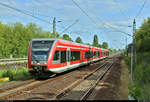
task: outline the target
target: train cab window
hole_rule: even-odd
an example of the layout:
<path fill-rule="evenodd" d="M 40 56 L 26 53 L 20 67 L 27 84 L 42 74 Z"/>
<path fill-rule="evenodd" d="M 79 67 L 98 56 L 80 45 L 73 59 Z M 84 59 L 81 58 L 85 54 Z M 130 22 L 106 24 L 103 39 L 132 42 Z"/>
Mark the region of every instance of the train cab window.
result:
<path fill-rule="evenodd" d="M 61 51 L 61 63 L 67 62 L 66 61 L 66 51 Z"/>
<path fill-rule="evenodd" d="M 71 61 L 80 60 L 80 51 L 71 51 Z"/>
<path fill-rule="evenodd" d="M 56 50 L 54 54 L 53 60 L 52 64 L 55 64 L 60 63 L 60 51 Z"/>

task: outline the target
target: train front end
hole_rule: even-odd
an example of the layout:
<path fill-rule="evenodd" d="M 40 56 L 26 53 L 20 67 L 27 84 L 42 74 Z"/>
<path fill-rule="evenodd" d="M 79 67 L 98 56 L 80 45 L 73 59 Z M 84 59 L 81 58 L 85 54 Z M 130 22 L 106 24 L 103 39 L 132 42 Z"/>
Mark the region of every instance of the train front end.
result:
<path fill-rule="evenodd" d="M 32 39 L 30 42 L 29 46 L 28 57 L 28 64 L 29 72 L 33 75 L 41 75 L 45 74 L 44 75 L 48 74 L 49 75 L 50 73 L 48 69 L 47 71 L 47 68 L 48 64 L 47 64 L 50 54 L 50 53 L 52 49 L 53 43 L 54 45 L 54 40 L 50 39 Z"/>

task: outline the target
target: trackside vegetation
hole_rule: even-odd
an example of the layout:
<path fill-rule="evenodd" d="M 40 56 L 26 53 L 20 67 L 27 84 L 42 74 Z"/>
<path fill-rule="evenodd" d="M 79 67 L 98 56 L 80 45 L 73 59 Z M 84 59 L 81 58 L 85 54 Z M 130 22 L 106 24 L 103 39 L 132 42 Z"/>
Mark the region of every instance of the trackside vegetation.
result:
<path fill-rule="evenodd" d="M 137 62 L 138 63 L 134 64 L 133 73 L 133 88 L 130 83 L 129 87 L 130 91 L 130 95 L 136 99 L 141 100 L 150 100 L 150 86 L 149 88 L 150 84 L 150 63 L 148 63 L 150 60 L 150 52 L 145 52 L 144 54 L 140 53 L 137 53 Z M 124 56 L 124 59 L 127 65 L 128 65 L 129 70 L 130 72 L 130 61 L 131 61 L 130 57 Z"/>
<path fill-rule="evenodd" d="M 132 87 L 130 83 L 129 87 L 131 96 L 138 100 L 150 100 L 150 62 L 149 64 L 150 60 L 150 43 L 149 45 L 150 41 L 150 18 L 147 18 L 143 23 L 141 27 L 136 31 L 136 47 L 137 51 L 136 58 L 137 62 L 138 63 L 134 64 L 133 73 L 133 85 Z M 130 70 L 130 58 L 132 57 L 128 56 L 124 56 L 124 59 L 129 68 L 129 72 Z"/>
<path fill-rule="evenodd" d="M 32 77 L 28 71 L 28 68 L 26 67 L 21 67 L 23 68 L 11 69 L 13 68 L 0 70 L 0 78 L 10 77 L 9 78 L 9 80 L 12 81 L 23 80 L 27 80 L 32 78 Z"/>

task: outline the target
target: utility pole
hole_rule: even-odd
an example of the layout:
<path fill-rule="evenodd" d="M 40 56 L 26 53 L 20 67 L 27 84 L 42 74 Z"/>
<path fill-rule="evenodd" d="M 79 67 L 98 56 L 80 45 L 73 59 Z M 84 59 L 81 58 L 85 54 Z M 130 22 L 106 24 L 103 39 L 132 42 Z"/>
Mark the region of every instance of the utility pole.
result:
<path fill-rule="evenodd" d="M 134 51 L 133 49 L 134 53 L 134 63 L 136 63 L 136 22 L 134 18 L 133 27 L 133 39 L 134 43 L 133 41 L 134 49 Z"/>
<path fill-rule="evenodd" d="M 128 52 L 127 41 L 127 37 L 125 38 L 126 44 L 126 56 L 128 56 Z"/>
<path fill-rule="evenodd" d="M 132 39 L 133 37 L 131 48 L 131 75 L 130 73 L 131 86 L 133 85 L 133 66 L 136 58 L 135 57 L 135 36 L 136 30 L 135 32 L 136 28 L 135 30 L 136 26 L 136 23 L 134 18 L 133 25 L 133 34 Z"/>
<path fill-rule="evenodd" d="M 56 38 L 56 18 L 54 16 L 53 23 L 53 33 L 55 40 Z"/>
<path fill-rule="evenodd" d="M 132 76 L 133 64 L 133 42 L 132 40 L 131 49 L 131 70 L 130 68 L 131 72 L 130 70 L 130 75 L 131 87 L 133 82 Z"/>

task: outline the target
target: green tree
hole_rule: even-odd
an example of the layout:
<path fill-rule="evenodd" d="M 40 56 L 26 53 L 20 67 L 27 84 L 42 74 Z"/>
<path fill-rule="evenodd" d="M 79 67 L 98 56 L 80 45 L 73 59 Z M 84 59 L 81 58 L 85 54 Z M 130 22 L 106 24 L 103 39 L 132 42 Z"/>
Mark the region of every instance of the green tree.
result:
<path fill-rule="evenodd" d="M 102 47 L 106 49 L 108 48 L 108 43 L 107 42 L 103 42 Z"/>
<path fill-rule="evenodd" d="M 73 43 L 73 40 L 68 36 L 70 35 L 64 34 L 63 37 L 64 40 L 72 41 Z"/>
<path fill-rule="evenodd" d="M 99 47 L 98 41 L 98 37 L 95 33 L 93 41 L 93 46 L 98 47 Z"/>
<path fill-rule="evenodd" d="M 45 31 L 44 32 L 40 26 L 39 28 L 36 24 L 32 23 L 29 23 L 25 26 L 19 22 L 6 24 L 2 24 L 2 22 L 0 22 L 0 58 L 9 57 L 11 56 L 9 55 L 13 55 L 13 57 L 22 57 L 27 56 L 28 52 L 29 41 L 33 38 L 47 38 L 52 37 L 52 34 L 49 32 Z"/>
<path fill-rule="evenodd" d="M 98 45 L 97 47 L 101 48 L 103 46 L 99 44 Z"/>
<path fill-rule="evenodd" d="M 89 43 L 85 43 L 83 44 L 91 46 L 91 44 Z"/>
<path fill-rule="evenodd" d="M 75 42 L 79 43 L 83 43 L 81 38 L 79 37 L 77 37 L 75 41 Z"/>
<path fill-rule="evenodd" d="M 136 43 L 137 51 L 142 52 L 148 52 L 150 49 L 150 43 L 149 45 L 150 39 L 150 18 L 146 18 L 148 19 L 145 19 L 142 25 L 136 32 Z"/>

